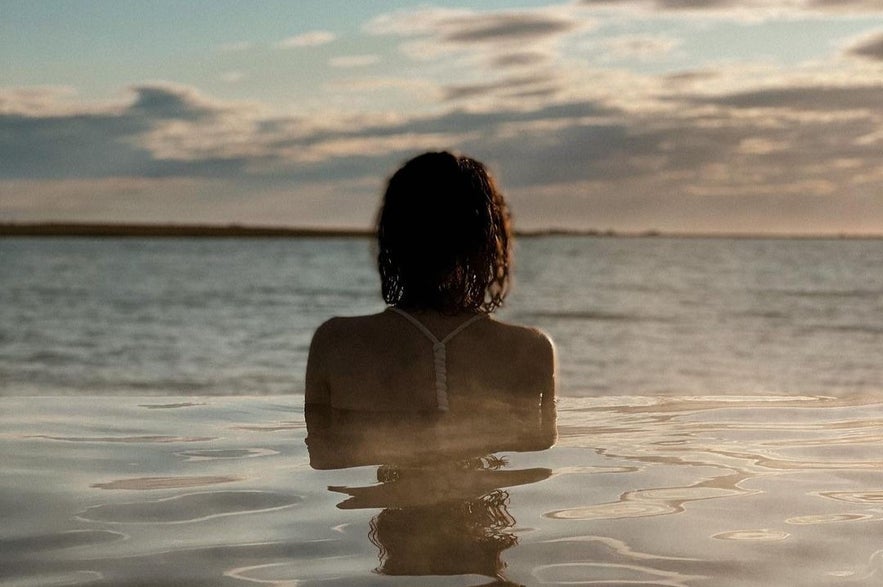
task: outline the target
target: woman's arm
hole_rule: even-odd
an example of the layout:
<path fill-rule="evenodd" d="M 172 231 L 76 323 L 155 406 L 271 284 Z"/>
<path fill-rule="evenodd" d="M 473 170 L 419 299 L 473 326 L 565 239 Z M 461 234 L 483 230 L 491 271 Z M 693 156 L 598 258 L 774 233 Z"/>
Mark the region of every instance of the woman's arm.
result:
<path fill-rule="evenodd" d="M 331 340 L 330 320 L 320 326 L 314 334 L 310 345 L 305 376 L 305 417 L 308 429 L 314 430 L 327 427 L 330 423 L 331 397 L 328 375 L 329 354 L 333 348 Z"/>
<path fill-rule="evenodd" d="M 544 382 L 541 401 L 541 426 L 543 442 L 548 447 L 554 445 L 557 440 L 557 400 L 556 393 L 557 383 L 556 379 L 557 373 L 557 354 L 553 341 L 544 334 L 544 363 L 546 371 L 543 378 Z"/>

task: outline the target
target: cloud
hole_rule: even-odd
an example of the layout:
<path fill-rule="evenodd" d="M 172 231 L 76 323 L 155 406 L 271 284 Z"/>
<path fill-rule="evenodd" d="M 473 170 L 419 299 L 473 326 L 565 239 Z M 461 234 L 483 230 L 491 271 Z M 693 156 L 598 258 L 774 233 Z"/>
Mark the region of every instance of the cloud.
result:
<path fill-rule="evenodd" d="M 806 0 L 801 4 L 810 9 L 818 9 L 828 11 L 840 11 L 848 13 L 853 13 L 856 11 L 861 11 L 871 13 L 879 13 L 883 12 L 883 7 L 878 0 Z"/>
<path fill-rule="evenodd" d="M 134 114 L 139 114 L 149 118 L 197 120 L 210 116 L 220 110 L 217 106 L 206 99 L 194 89 L 189 87 L 175 84 L 145 84 L 131 87 L 137 98 L 129 107 L 129 111 Z"/>
<path fill-rule="evenodd" d="M 0 88 L 0 114 L 39 115 L 50 113 L 59 113 L 66 109 L 64 103 L 76 96 L 76 90 L 69 86 L 37 86 L 33 87 L 13 88 Z M 77 111 L 81 110 L 82 106 L 74 107 Z"/>
<path fill-rule="evenodd" d="M 629 59 L 636 59 L 642 61 L 650 61 L 664 58 L 682 43 L 679 39 L 657 35 L 626 35 L 607 38 L 602 41 L 601 45 L 609 57 L 620 60 Z"/>
<path fill-rule="evenodd" d="M 232 84 L 237 83 L 245 79 L 246 75 L 242 72 L 237 70 L 231 70 L 222 73 L 220 77 L 221 81 Z"/>
<path fill-rule="evenodd" d="M 871 113 L 847 118 L 836 116 L 803 120 L 776 111 L 748 116 L 738 108 L 694 112 L 688 106 L 684 114 L 655 118 L 638 115 L 623 116 L 619 123 L 572 125 L 555 134 L 555 140 L 539 149 L 543 156 L 536 157 L 537 141 L 526 141 L 524 132 L 515 144 L 497 143 L 491 152 L 503 154 L 504 181 L 516 189 L 515 212 L 526 207 L 546 222 L 563 226 L 586 225 L 641 230 L 651 226 L 664 230 L 765 231 L 810 232 L 831 230 L 881 232 L 883 205 L 883 155 L 879 150 L 881 138 L 867 135 L 870 128 L 879 128 L 880 120 Z M 552 199 L 534 203 L 539 196 Z"/>
<path fill-rule="evenodd" d="M 828 85 L 800 86 L 752 90 L 716 97 L 700 97 L 695 99 L 699 102 L 710 103 L 742 109 L 749 108 L 770 108 L 800 111 L 839 112 L 857 109 L 878 112 L 883 101 L 883 84 L 875 85 L 827 86 Z"/>
<path fill-rule="evenodd" d="M 7 114 L 0 116 L 0 178 L 95 178 L 125 176 L 152 177 L 235 177 L 243 175 L 312 179 L 323 177 L 352 177 L 378 169 L 370 160 L 395 158 L 398 154 L 462 144 L 480 144 L 481 135 L 493 135 L 499 128 L 599 115 L 604 111 L 591 102 L 549 106 L 538 110 L 470 112 L 455 110 L 438 115 L 418 117 L 324 117 L 310 119 L 294 116 L 269 116 L 251 105 L 217 101 L 190 88 L 166 84 L 135 86 L 129 103 L 112 105 L 99 112 L 82 112 L 30 114 Z M 512 83 L 526 91 L 542 91 L 543 78 L 527 78 Z"/>
<path fill-rule="evenodd" d="M 470 99 L 474 108 L 530 108 L 539 106 L 541 102 L 556 98 L 567 84 L 571 68 L 561 61 L 564 39 L 594 27 L 597 23 L 572 6 L 547 6 L 528 10 L 487 10 L 483 11 L 443 8 L 425 8 L 379 15 L 364 26 L 369 34 L 402 37 L 400 51 L 411 60 L 433 63 L 433 78 L 438 80 L 439 98 L 443 103 Z"/>
<path fill-rule="evenodd" d="M 847 48 L 847 54 L 879 61 L 883 61 L 883 31 L 878 31 L 864 38 Z"/>
<path fill-rule="evenodd" d="M 121 117 L 111 114 L 83 114 L 38 117 L 16 114 L 0 114 L 0 177 L 30 177 L 55 178 L 76 176 L 99 177 L 120 172 L 138 174 L 148 171 L 149 159 L 144 152 L 126 143 L 125 139 L 145 130 L 147 125 L 137 117 Z"/>
<path fill-rule="evenodd" d="M 221 174 L 227 175 L 236 171 L 238 154 L 224 154 L 219 145 L 195 158 L 192 165 L 182 165 L 183 158 L 174 156 L 168 146 L 164 149 L 160 137 L 171 129 L 188 129 L 192 141 L 211 141 L 211 133 L 230 126 L 240 113 L 234 107 L 208 99 L 191 88 L 169 84 L 137 85 L 130 90 L 135 98 L 125 105 L 113 104 L 100 108 L 85 108 L 79 111 L 69 106 L 60 109 L 54 108 L 51 102 L 44 102 L 42 111 L 35 111 L 32 100 L 23 106 L 14 104 L 15 100 L 21 100 L 22 92 L 6 92 L 2 99 L 7 105 L 5 114 L 0 115 L 0 177 L 60 178 L 65 177 L 104 177 L 122 175 L 145 176 Z"/>
<path fill-rule="evenodd" d="M 539 13 L 517 12 L 501 12 L 482 15 L 480 18 L 452 17 L 440 20 L 438 24 L 441 29 L 441 38 L 445 41 L 453 43 L 481 43 L 505 41 L 510 42 L 520 42 L 560 35 L 575 29 L 575 23 L 572 19 Z"/>
<path fill-rule="evenodd" d="M 683 10 L 687 9 L 691 10 L 714 9 L 724 8 L 754 4 L 751 0 L 634 0 L 581 0 L 581 4 L 589 6 L 643 6 L 666 10 Z"/>
<path fill-rule="evenodd" d="M 336 35 L 328 31 L 317 30 L 308 32 L 295 36 L 284 39 L 278 43 L 278 47 L 283 48 L 293 48 L 314 47 L 330 43 L 336 39 Z"/>
<path fill-rule="evenodd" d="M 701 70 L 691 70 L 679 71 L 663 75 L 661 79 L 665 84 L 671 88 L 685 88 L 713 81 L 719 74 L 715 71 L 699 69 Z"/>
<path fill-rule="evenodd" d="M 522 68 L 531 68 L 543 65 L 549 65 L 552 61 L 554 57 L 547 52 L 537 50 L 530 51 L 517 51 L 504 53 L 494 56 L 491 60 L 491 65 L 495 68 L 509 69 Z"/>
<path fill-rule="evenodd" d="M 550 97 L 557 93 L 559 87 L 558 82 L 552 74 L 540 72 L 532 75 L 510 76 L 495 81 L 469 84 L 452 84 L 444 87 L 444 100 L 449 101 L 485 96 L 494 97 L 523 97 L 527 95 Z"/>
<path fill-rule="evenodd" d="M 664 11 L 737 11 L 760 17 L 771 13 L 794 12 L 834 12 L 853 13 L 857 11 L 868 13 L 881 13 L 883 9 L 878 0 L 783 0 L 773 3 L 766 0 L 580 0 L 582 6 L 603 8 L 618 7 L 642 8 Z"/>
<path fill-rule="evenodd" d="M 558 6 L 538 9 L 518 11 L 506 10 L 477 12 L 469 10 L 438 8 L 425 8 L 413 11 L 391 13 L 376 17 L 365 26 L 366 31 L 372 34 L 428 39 L 427 43 L 410 44 L 405 47 L 407 54 L 419 57 L 420 49 L 430 56 L 444 55 L 444 51 L 456 48 L 486 51 L 495 48 L 511 53 L 523 54 L 567 34 L 589 26 L 591 22 L 570 10 L 561 10 Z"/>
<path fill-rule="evenodd" d="M 163 84 L 137 85 L 128 101 L 79 111 L 52 105 L 49 90 L 0 94 L 6 112 L 0 118 L 0 187 L 15 197 L 3 198 L 0 217 L 34 217 L 38 208 L 81 219 L 101 210 L 130 210 L 137 218 L 161 220 L 177 208 L 162 191 L 174 187 L 205 218 L 221 221 L 227 213 L 255 221 L 273 220 L 272 206 L 280 206 L 289 222 L 366 225 L 383 177 L 402 159 L 425 149 L 456 149 L 486 160 L 501 174 L 504 187 L 513 195 L 516 214 L 529 210 L 534 222 L 577 227 L 600 226 L 668 229 L 749 229 L 771 223 L 758 212 L 795 207 L 789 229 L 820 226 L 841 214 L 844 227 L 883 230 L 869 215 L 883 209 L 879 190 L 883 183 L 882 86 L 867 85 L 784 84 L 709 95 L 701 84 L 666 93 L 670 78 L 647 78 L 645 91 L 666 97 L 637 107 L 630 96 L 582 97 L 543 99 L 543 107 L 508 106 L 491 99 L 486 108 L 476 108 L 477 99 L 421 115 L 392 114 L 360 117 L 271 115 L 252 105 L 218 100 L 186 87 Z M 512 90 L 539 91 L 557 78 L 527 77 L 468 89 L 478 98 Z M 727 226 L 704 217 L 732 206 Z M 252 197 L 262 202 L 249 212 Z M 286 209 L 284 193 L 292 198 Z M 359 205 L 347 207 L 348 197 Z"/>
<path fill-rule="evenodd" d="M 373 54 L 363 54 L 361 55 L 350 55 L 334 57 L 329 60 L 329 65 L 333 67 L 342 68 L 353 68 L 364 67 L 378 63 L 380 60 L 380 56 Z"/>

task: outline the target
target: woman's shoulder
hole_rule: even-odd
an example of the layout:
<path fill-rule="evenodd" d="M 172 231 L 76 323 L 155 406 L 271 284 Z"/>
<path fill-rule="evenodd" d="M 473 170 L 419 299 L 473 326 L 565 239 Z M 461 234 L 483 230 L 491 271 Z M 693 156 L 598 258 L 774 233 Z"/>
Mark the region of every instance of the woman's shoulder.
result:
<path fill-rule="evenodd" d="M 341 316 L 335 316 L 328 319 L 324 322 L 316 329 L 316 334 L 320 333 L 324 334 L 350 331 L 354 328 L 370 328 L 388 322 L 390 317 L 388 311 L 382 311 L 372 314 Z"/>
<path fill-rule="evenodd" d="M 554 345 L 550 336 L 540 328 L 504 321 L 494 318 L 492 322 L 501 334 L 523 344 L 544 348 L 553 349 Z"/>
<path fill-rule="evenodd" d="M 333 317 L 320 324 L 313 334 L 309 347 L 306 378 L 307 401 L 311 400 L 317 403 L 328 403 L 330 399 L 328 384 L 329 377 L 346 365 L 353 364 L 353 358 L 358 356 L 356 349 L 364 347 L 371 348 L 377 345 L 363 344 L 366 330 L 377 331 L 376 327 L 370 325 L 378 319 L 379 314 L 359 316 Z"/>
<path fill-rule="evenodd" d="M 544 379 L 554 373 L 557 357 L 555 346 L 550 336 L 542 330 L 536 327 L 506 322 L 495 319 L 488 322 L 494 325 L 496 331 L 492 336 L 494 341 L 493 346 L 494 352 L 500 356 L 505 356 L 511 368 L 520 372 L 525 371 L 530 373 L 539 374 L 540 378 Z"/>
<path fill-rule="evenodd" d="M 384 312 L 373 314 L 349 316 L 338 316 L 332 317 L 323 322 L 315 331 L 313 335 L 313 345 L 327 343 L 332 344 L 351 337 L 355 334 L 370 329 L 376 328 L 378 324 L 384 320 Z"/>

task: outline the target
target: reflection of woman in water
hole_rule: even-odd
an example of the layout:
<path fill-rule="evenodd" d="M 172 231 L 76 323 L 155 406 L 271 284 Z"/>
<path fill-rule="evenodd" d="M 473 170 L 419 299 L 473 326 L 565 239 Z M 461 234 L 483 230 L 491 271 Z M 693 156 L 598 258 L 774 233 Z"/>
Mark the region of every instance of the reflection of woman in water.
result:
<path fill-rule="evenodd" d="M 339 508 L 385 508 L 372 520 L 371 539 L 380 551 L 382 574 L 485 574 L 501 579 L 500 552 L 518 542 L 509 529 L 515 522 L 507 511 L 508 494 L 499 488 L 536 482 L 549 476 L 549 469 L 504 470 L 506 460 L 488 454 L 500 451 L 527 451 L 548 448 L 555 440 L 555 362 L 552 341 L 536 329 L 504 323 L 490 317 L 507 295 L 510 276 L 512 235 L 506 203 L 483 164 L 473 159 L 444 152 L 423 154 L 407 162 L 389 181 L 378 220 L 378 260 L 383 296 L 389 307 L 379 314 L 331 319 L 318 328 L 311 344 L 306 376 L 305 406 L 311 466 L 322 469 L 378 464 L 378 485 L 329 488 L 349 496 Z"/>
<path fill-rule="evenodd" d="M 501 578 L 503 565 L 500 559 L 502 551 L 515 545 L 518 539 L 510 529 L 516 522 L 507 511 L 508 493 L 499 488 L 477 498 L 406 508 L 386 508 L 371 520 L 370 539 L 380 552 L 378 572 L 390 575 L 434 575 L 475 574 Z"/>
<path fill-rule="evenodd" d="M 376 571 L 390 575 L 431 575 L 478 574 L 502 580 L 505 565 L 501 559 L 501 553 L 519 542 L 513 530 L 516 521 L 508 511 L 509 493 L 501 488 L 538 482 L 551 475 L 550 469 L 538 468 L 503 471 L 506 460 L 495 455 L 457 461 L 443 461 L 412 468 L 380 467 L 377 477 L 380 484 L 363 487 L 333 487 L 329 489 L 351 496 L 338 506 L 344 509 L 384 508 L 371 520 L 369 538 L 378 549 L 379 566 Z"/>

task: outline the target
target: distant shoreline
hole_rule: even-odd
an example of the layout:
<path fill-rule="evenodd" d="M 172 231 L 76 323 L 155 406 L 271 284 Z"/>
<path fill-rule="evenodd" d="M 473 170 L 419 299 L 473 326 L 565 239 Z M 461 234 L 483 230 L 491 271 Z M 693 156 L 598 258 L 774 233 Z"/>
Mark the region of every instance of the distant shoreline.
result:
<path fill-rule="evenodd" d="M 294 238 L 317 237 L 371 237 L 374 232 L 367 230 L 311 228 L 266 227 L 230 225 L 102 223 L 0 223 L 0 237 L 79 237 L 102 238 Z"/>
<path fill-rule="evenodd" d="M 375 231 L 367 229 L 248 226 L 234 224 L 224 225 L 120 223 L 42 222 L 38 223 L 0 223 L 0 238 L 9 237 L 160 238 L 372 238 Z M 521 237 L 566 236 L 607 238 L 611 237 L 630 238 L 748 239 L 819 240 L 868 240 L 883 239 L 883 234 L 819 234 L 741 233 L 684 233 L 650 230 L 639 232 L 622 232 L 610 230 L 598 230 L 542 229 L 538 230 L 520 230 L 515 233 Z"/>

